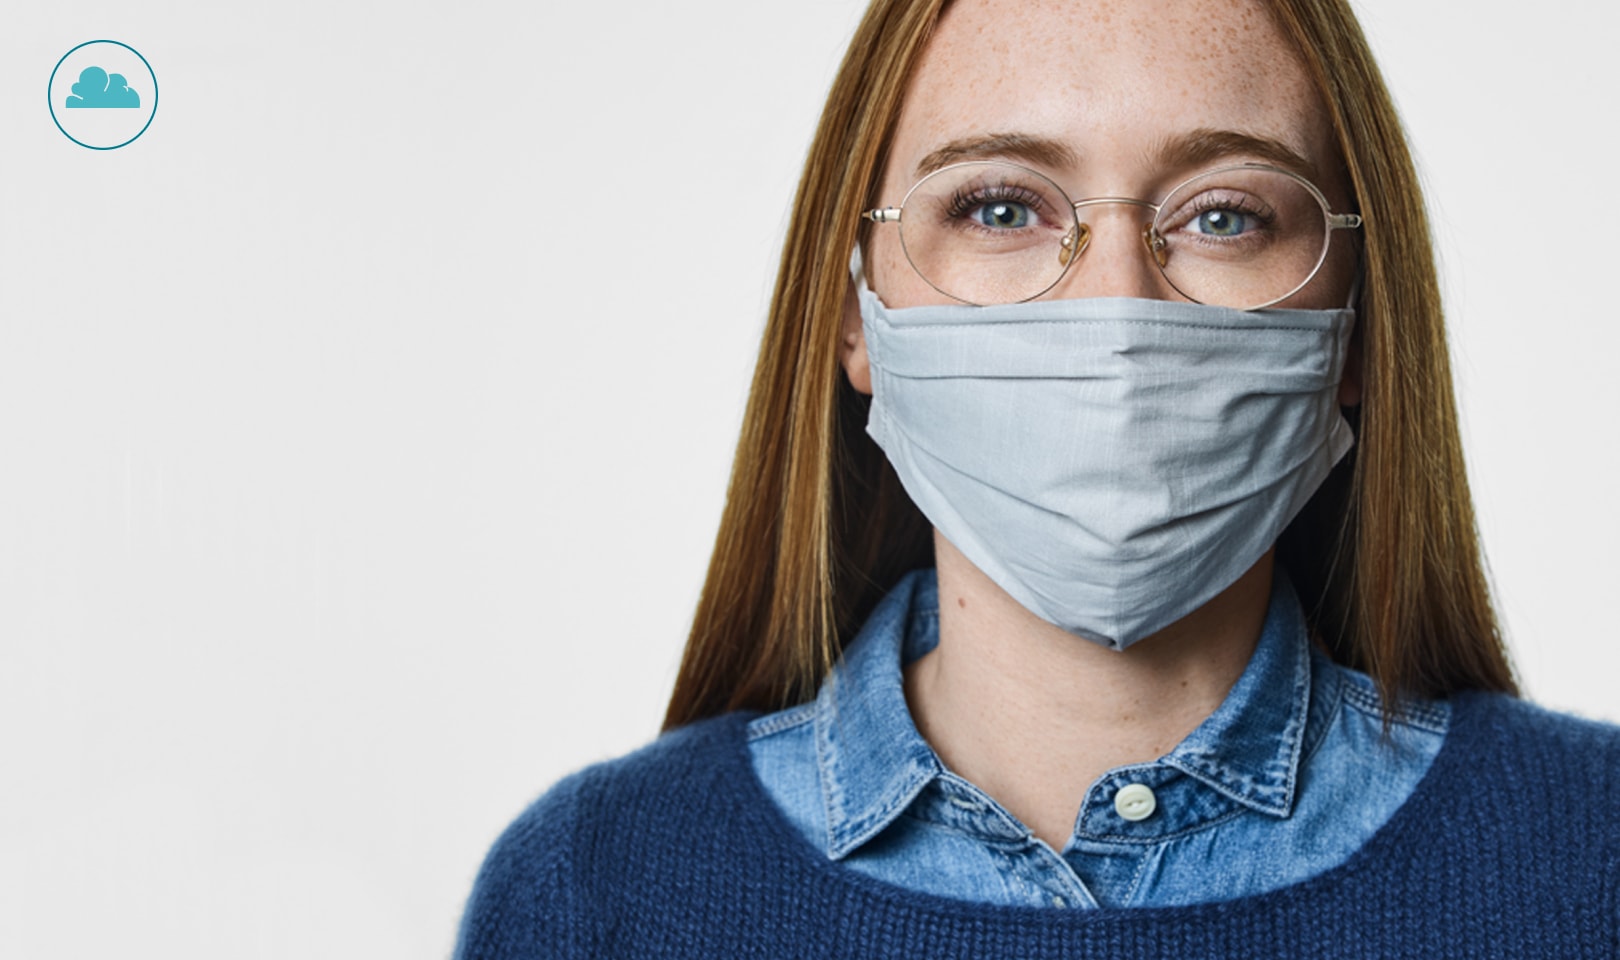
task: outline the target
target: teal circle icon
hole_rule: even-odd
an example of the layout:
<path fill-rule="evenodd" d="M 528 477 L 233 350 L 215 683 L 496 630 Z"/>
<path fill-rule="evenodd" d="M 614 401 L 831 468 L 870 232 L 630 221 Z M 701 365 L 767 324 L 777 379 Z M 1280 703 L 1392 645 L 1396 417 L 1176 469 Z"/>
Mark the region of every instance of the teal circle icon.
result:
<path fill-rule="evenodd" d="M 155 74 L 147 60 L 131 46 L 115 40 L 93 40 L 74 46 L 59 60 L 48 82 L 48 100 L 53 122 L 68 139 L 88 149 L 113 150 L 130 144 L 150 127 L 158 102 L 158 87 Z"/>

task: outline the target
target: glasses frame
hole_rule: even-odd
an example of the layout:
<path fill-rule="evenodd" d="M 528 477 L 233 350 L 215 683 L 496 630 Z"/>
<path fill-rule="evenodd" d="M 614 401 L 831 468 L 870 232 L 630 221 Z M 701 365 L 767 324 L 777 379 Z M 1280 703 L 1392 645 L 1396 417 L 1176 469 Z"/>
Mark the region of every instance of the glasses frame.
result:
<path fill-rule="evenodd" d="M 1303 280 L 1290 290 L 1268 301 L 1235 309 L 1251 311 L 1271 306 L 1296 294 L 1314 279 L 1327 257 L 1334 230 L 1361 228 L 1364 219 L 1356 213 L 1334 213 L 1326 197 L 1314 183 L 1290 170 L 1270 164 L 1251 162 L 1228 164 L 1199 172 L 1172 186 L 1157 203 L 1138 198 L 1103 196 L 1074 200 L 1051 178 L 1025 165 L 1010 161 L 989 159 L 965 161 L 944 166 L 920 178 L 907 192 L 899 206 L 874 208 L 861 213 L 862 218 L 875 224 L 902 223 L 902 213 L 914 194 L 931 179 L 951 171 L 971 167 L 1005 166 L 1022 170 L 1049 183 L 1070 206 L 1074 221 L 1071 230 L 1062 237 L 1059 257 L 1062 268 L 1050 284 L 1034 294 L 1011 303 L 1030 302 L 1048 293 L 1066 277 L 1068 271 L 1090 245 L 1091 227 L 1079 219 L 1080 208 L 1106 204 L 1122 204 L 1141 207 L 1151 211 L 1151 217 L 1141 233 L 1145 249 L 1167 283 L 1192 303 L 1204 303 L 1186 292 L 1165 271 L 1167 242 L 1157 229 L 1157 219 L 1166 201 L 1195 180 L 1230 171 L 1260 171 L 1280 174 L 1293 180 L 1306 189 L 1322 210 L 1325 228 L 1323 243 L 1316 262 Z M 917 266 L 906 243 L 903 223 L 899 239 L 908 262 L 917 276 L 939 293 L 964 304 L 984 307 L 939 287 Z"/>

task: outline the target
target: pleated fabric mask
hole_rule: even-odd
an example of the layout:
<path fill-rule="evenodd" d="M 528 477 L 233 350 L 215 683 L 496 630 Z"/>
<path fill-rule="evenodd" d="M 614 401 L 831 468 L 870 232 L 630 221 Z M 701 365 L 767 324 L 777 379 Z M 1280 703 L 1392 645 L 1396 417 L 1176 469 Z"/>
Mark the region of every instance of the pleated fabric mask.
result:
<path fill-rule="evenodd" d="M 1354 310 L 1237 309 L 1137 298 L 1047 300 L 993 307 L 937 306 L 889 309 L 864 282 L 859 251 L 851 259 L 874 389 L 867 431 L 884 451 L 919 510 L 977 567 L 1029 611 L 1079 637 L 1120 650 L 1193 612 L 1230 585 L 1261 557 L 1353 443 L 1336 399 L 1354 320 Z"/>

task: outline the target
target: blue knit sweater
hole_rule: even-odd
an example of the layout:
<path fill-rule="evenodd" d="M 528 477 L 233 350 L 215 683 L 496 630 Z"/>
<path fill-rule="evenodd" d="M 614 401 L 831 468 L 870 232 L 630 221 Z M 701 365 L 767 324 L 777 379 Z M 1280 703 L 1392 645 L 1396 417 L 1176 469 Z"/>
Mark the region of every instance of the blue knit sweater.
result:
<path fill-rule="evenodd" d="M 1470 694 L 1455 699 L 1452 729 L 1426 778 L 1390 822 L 1347 862 L 1309 880 L 1268 894 L 1188 907 L 1075 911 L 982 905 L 937 898 L 893 888 L 831 863 L 781 818 L 751 771 L 744 740 L 745 715 L 723 716 L 672 732 L 636 754 L 572 775 L 535 803 L 500 837 L 479 874 L 461 926 L 459 958 L 930 958 L 1087 958 L 1136 960 L 1230 957 L 1616 958 L 1620 956 L 1620 729 L 1549 713 L 1506 697 Z"/>

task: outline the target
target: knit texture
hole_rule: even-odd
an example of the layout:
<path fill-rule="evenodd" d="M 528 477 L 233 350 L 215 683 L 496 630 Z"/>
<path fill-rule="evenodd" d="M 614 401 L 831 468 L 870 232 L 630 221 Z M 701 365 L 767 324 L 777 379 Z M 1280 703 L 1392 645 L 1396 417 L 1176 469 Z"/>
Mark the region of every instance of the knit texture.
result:
<path fill-rule="evenodd" d="M 537 801 L 497 840 L 478 877 L 459 932 L 459 958 L 976 958 L 1139 960 L 1232 957 L 1616 958 L 1620 956 L 1620 728 L 1561 716 L 1499 695 L 1458 696 L 1447 741 L 1425 779 L 1393 818 L 1348 861 L 1310 880 L 1267 894 L 1190 907 L 1080 910 L 977 905 L 903 891 L 844 869 L 804 841 L 776 810 L 750 769 L 744 737 L 748 715 L 723 716 L 672 732 L 636 754 L 574 774 Z"/>

